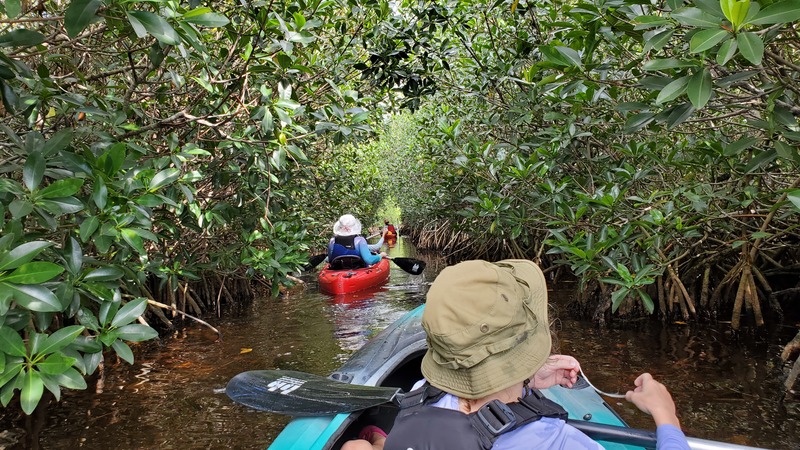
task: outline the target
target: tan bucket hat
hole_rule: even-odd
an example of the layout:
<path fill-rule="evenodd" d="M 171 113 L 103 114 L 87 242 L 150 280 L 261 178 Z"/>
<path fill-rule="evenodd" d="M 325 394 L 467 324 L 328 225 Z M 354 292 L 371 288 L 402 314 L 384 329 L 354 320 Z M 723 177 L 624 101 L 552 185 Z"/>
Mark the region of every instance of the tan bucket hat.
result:
<path fill-rule="evenodd" d="M 432 385 L 463 398 L 478 399 L 511 386 L 532 376 L 545 362 L 551 352 L 551 341 L 547 311 L 547 288 L 543 273 L 537 265 L 527 260 L 505 260 L 494 263 L 474 259 L 445 268 L 437 277 L 429 290 L 421 324 L 427 333 L 428 350 L 422 360 L 422 373 Z"/>

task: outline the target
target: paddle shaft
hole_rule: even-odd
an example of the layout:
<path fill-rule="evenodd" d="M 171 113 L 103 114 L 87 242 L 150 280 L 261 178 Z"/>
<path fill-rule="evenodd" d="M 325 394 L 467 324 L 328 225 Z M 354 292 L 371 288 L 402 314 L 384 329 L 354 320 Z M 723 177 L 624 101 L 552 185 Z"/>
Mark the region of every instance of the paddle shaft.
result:
<path fill-rule="evenodd" d="M 262 370 L 241 373 L 230 380 L 226 388 L 226 393 L 233 401 L 258 410 L 295 416 L 320 416 L 353 412 L 388 403 L 397 403 L 403 394 L 396 388 L 359 385 L 340 382 L 326 377 L 302 372 L 275 370 Z M 593 439 L 652 448 L 656 448 L 656 434 L 650 431 L 614 425 L 571 419 L 567 422 Z M 694 450 L 756 450 L 758 448 L 707 440 L 688 438 L 689 446 Z"/>

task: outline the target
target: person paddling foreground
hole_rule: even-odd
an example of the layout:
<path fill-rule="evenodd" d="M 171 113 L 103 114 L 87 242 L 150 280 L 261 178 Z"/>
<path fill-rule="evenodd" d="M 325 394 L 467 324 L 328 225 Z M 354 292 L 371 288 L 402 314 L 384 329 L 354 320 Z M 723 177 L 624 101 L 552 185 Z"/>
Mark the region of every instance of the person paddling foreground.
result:
<path fill-rule="evenodd" d="M 603 449 L 601 445 L 565 422 L 567 411 L 536 391 L 558 385 L 570 388 L 577 382 L 580 365 L 574 357 L 563 355 L 550 355 L 551 341 L 547 311 L 547 288 L 543 274 L 537 265 L 528 260 L 505 260 L 494 263 L 475 259 L 447 267 L 440 273 L 429 290 L 422 321 L 428 347 L 420 368 L 425 379 L 419 381 L 401 403 L 401 409 L 389 434 L 374 426 L 367 426 L 359 435 L 360 439 L 347 441 L 342 450 L 400 450 L 493 449 L 497 450 L 548 449 Z M 689 445 L 681 429 L 673 400 L 664 386 L 645 372 L 634 381 L 635 388 L 626 393 L 626 399 L 653 417 L 657 426 L 657 450 L 689 450 Z"/>

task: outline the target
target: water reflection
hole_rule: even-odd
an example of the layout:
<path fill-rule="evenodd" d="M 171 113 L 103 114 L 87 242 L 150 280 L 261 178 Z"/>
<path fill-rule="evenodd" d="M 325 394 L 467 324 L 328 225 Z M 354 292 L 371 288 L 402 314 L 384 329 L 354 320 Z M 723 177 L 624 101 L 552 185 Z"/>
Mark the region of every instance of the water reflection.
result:
<path fill-rule="evenodd" d="M 37 411 L 31 418 L 0 416 L 0 449 L 58 449 L 62 448 L 103 449 L 265 449 L 288 421 L 287 417 L 250 410 L 232 403 L 224 394 L 217 393 L 234 375 L 250 369 L 290 369 L 325 375 L 337 369 L 349 355 L 391 322 L 424 301 L 425 292 L 445 263 L 429 255 L 420 256 L 400 238 L 389 255 L 423 258 L 429 263 L 423 276 L 411 276 L 392 264 L 390 281 L 383 286 L 352 296 L 331 296 L 317 292 L 316 272 L 303 275 L 307 289 L 282 299 L 257 299 L 247 308 L 211 323 L 223 332 L 222 339 L 205 327 L 192 325 L 161 341 L 141 347 L 133 366 L 110 359 L 104 386 L 98 391 L 92 383 L 87 391 L 65 391 L 59 404 Z M 647 321 L 621 329 L 596 328 L 593 324 L 568 318 L 565 309 L 575 289 L 551 293 L 552 304 L 560 314 L 558 341 L 562 352 L 576 355 L 594 385 L 609 392 L 625 391 L 640 372 L 650 371 L 666 383 L 674 394 L 684 427 L 691 436 L 778 449 L 799 449 L 796 427 L 800 420 L 797 401 L 780 401 L 783 368 L 778 361 L 781 344 L 793 336 L 793 328 L 746 342 L 733 339 L 724 324 L 716 327 L 668 325 Z M 623 401 L 607 399 L 632 426 L 651 429 L 651 419 Z"/>

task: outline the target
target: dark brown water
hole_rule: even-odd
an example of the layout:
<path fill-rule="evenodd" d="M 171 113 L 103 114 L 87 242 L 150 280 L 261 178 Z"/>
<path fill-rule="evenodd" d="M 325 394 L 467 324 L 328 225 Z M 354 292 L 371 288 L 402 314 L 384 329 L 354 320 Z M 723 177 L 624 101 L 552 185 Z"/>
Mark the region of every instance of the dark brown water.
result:
<path fill-rule="evenodd" d="M 92 383 L 87 391 L 66 391 L 61 400 L 27 418 L 0 413 L 0 449 L 265 449 L 288 421 L 286 417 L 250 410 L 232 403 L 220 390 L 236 373 L 259 369 L 290 369 L 325 375 L 333 371 L 372 336 L 406 312 L 422 303 L 430 282 L 445 265 L 442 261 L 425 256 L 429 266 L 423 276 L 412 277 L 393 265 L 390 282 L 382 288 L 357 295 L 334 298 L 317 292 L 314 274 L 303 276 L 309 283 L 306 290 L 284 299 L 259 299 L 245 310 L 210 322 L 224 333 L 221 340 L 211 331 L 199 325 L 188 327 L 157 343 L 143 348 L 133 366 L 108 360 L 107 375 L 101 388 Z M 564 286 L 550 296 L 560 313 L 558 336 L 562 353 L 576 355 L 594 386 L 609 392 L 626 391 L 640 372 L 649 371 L 668 386 L 675 397 L 684 428 L 690 436 L 775 449 L 800 449 L 800 400 L 791 398 L 781 401 L 782 381 L 788 370 L 779 364 L 780 346 L 793 336 L 795 328 L 777 329 L 757 339 L 733 339 L 725 323 L 714 327 L 648 323 L 619 329 L 599 329 L 590 323 L 567 319 L 565 310 L 574 289 Z M 650 418 L 621 400 L 607 399 L 633 427 L 652 428 Z M 394 256 L 415 256 L 413 249 L 401 240 L 389 253 Z"/>

